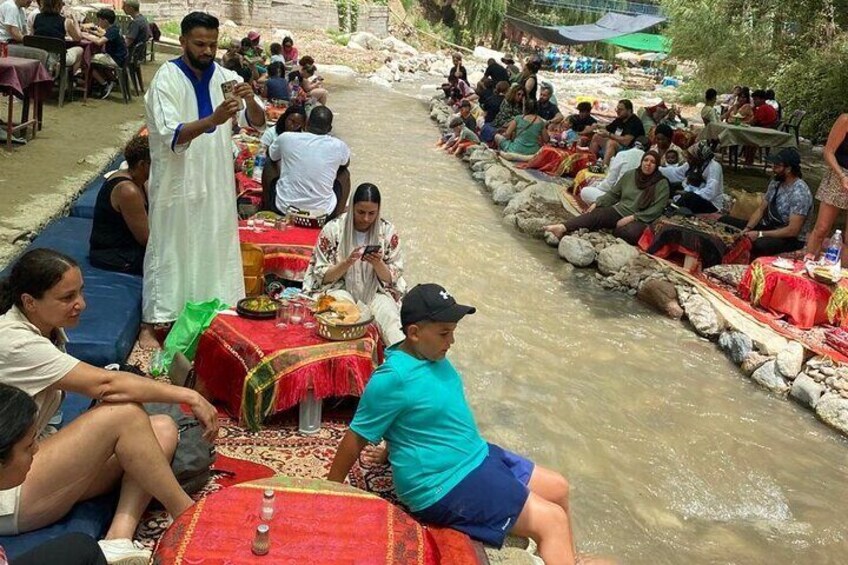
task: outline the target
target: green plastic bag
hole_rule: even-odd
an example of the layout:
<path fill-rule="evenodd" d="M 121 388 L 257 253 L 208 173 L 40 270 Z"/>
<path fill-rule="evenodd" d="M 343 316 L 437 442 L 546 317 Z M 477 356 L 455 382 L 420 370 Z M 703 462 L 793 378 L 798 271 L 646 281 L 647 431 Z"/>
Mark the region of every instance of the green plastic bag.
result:
<path fill-rule="evenodd" d="M 207 329 L 218 312 L 229 307 L 218 298 L 203 302 L 188 302 L 166 338 L 164 345 L 163 368 L 165 373 L 169 370 L 176 353 L 182 353 L 191 361 L 193 361 L 201 334 Z"/>

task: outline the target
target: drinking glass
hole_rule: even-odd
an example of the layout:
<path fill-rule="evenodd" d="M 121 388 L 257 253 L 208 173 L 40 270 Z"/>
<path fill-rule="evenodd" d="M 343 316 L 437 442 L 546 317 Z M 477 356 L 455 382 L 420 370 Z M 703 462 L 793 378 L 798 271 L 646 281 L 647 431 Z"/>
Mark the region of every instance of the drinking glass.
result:
<path fill-rule="evenodd" d="M 291 305 L 285 301 L 281 301 L 278 305 L 276 316 L 276 327 L 280 328 L 284 328 L 288 326 L 291 322 Z"/>
<path fill-rule="evenodd" d="M 302 304 L 296 303 L 292 303 L 290 307 L 291 311 L 290 320 L 291 324 L 295 325 L 299 325 L 302 323 L 304 316 L 304 308 Z"/>

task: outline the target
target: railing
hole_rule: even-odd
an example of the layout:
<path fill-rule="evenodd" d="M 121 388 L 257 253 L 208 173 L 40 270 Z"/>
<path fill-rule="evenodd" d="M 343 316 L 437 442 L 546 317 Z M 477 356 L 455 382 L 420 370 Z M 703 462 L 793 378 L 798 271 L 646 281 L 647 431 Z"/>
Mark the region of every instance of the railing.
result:
<path fill-rule="evenodd" d="M 660 5 L 641 2 L 636 2 L 628 0 L 533 0 L 533 4 L 548 7 L 569 9 L 590 12 L 602 13 L 615 12 L 635 16 L 639 15 L 664 16 Z"/>

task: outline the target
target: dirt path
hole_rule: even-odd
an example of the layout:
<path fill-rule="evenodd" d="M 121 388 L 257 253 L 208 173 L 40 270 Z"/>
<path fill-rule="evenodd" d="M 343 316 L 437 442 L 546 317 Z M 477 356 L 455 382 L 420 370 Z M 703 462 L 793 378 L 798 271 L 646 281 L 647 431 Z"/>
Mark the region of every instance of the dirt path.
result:
<path fill-rule="evenodd" d="M 51 218 L 61 213 L 83 185 L 107 163 L 142 125 L 144 118 L 143 97 L 133 97 L 129 106 L 122 103 L 119 92 L 114 92 L 108 100 L 90 100 L 84 104 L 78 99 L 59 108 L 54 99 L 44 106 L 44 124 L 36 139 L 24 146 L 15 146 L 11 153 L 0 148 L 0 264 L 5 264 L 25 242 L 27 232 L 35 233 Z M 143 69 L 144 80 L 149 82 L 164 57 L 159 57 L 159 61 L 147 64 Z M 6 115 L 5 98 L 0 105 L 0 115 Z"/>

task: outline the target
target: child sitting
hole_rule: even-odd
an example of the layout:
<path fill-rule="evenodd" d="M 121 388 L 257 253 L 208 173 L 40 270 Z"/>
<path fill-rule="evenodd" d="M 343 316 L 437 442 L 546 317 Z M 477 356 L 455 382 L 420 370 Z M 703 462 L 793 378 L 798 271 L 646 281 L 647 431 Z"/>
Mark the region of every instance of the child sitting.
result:
<path fill-rule="evenodd" d="M 401 322 L 405 340 L 387 349 L 385 363 L 374 373 L 366 387 L 350 427 L 340 444 L 329 474 L 328 479 L 342 483 L 365 446 L 387 440 L 397 495 L 419 521 L 459 530 L 489 545 L 501 547 L 508 532 L 537 541 L 540 555 L 546 565 L 574 564 L 575 559 L 568 505 L 568 483 L 560 474 L 537 465 L 525 458 L 486 441 L 481 436 L 465 397 L 461 377 L 445 355 L 454 342 L 454 331 L 463 316 L 475 313 L 475 308 L 458 304 L 444 288 L 434 283 L 415 286 L 405 297 L 401 309 Z"/>

